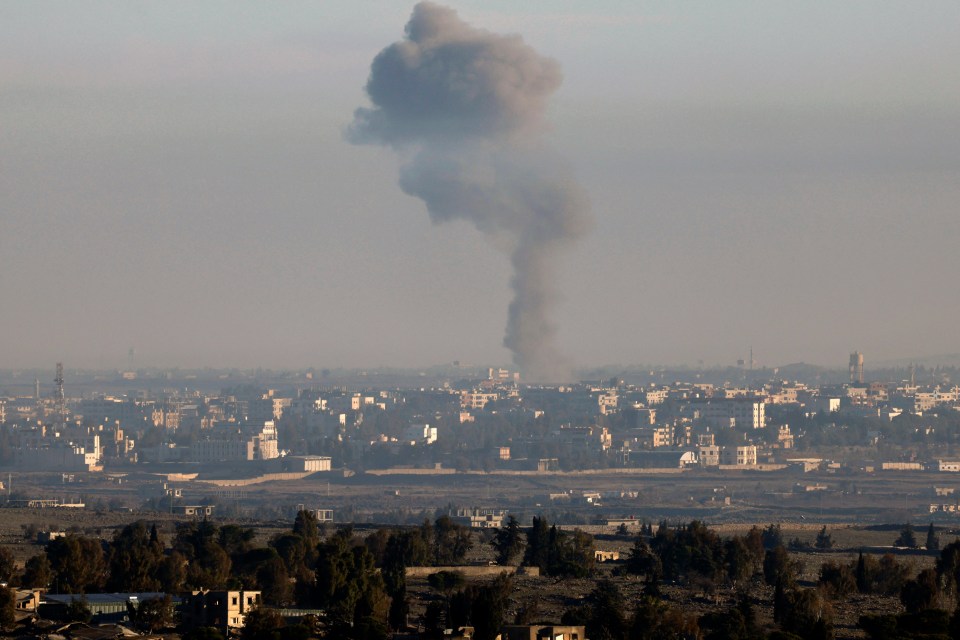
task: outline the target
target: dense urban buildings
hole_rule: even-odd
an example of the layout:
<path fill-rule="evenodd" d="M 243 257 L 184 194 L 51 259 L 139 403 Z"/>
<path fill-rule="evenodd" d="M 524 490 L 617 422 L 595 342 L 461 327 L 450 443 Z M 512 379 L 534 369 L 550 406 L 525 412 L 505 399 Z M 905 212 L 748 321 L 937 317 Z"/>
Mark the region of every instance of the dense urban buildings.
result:
<path fill-rule="evenodd" d="M 892 437 L 886 425 L 931 423 L 914 437 L 933 445 L 943 440 L 934 423 L 954 417 L 960 404 L 960 388 L 952 382 L 951 371 L 921 371 L 925 379 L 917 381 L 917 370 L 883 372 L 889 377 L 863 382 L 863 354 L 853 354 L 848 382 L 804 380 L 786 380 L 775 370 L 688 372 L 686 379 L 628 382 L 629 375 L 565 385 L 525 385 L 517 373 L 502 369 L 479 371 L 456 368 L 431 376 L 432 385 L 412 384 L 317 384 L 310 371 L 272 380 L 273 386 L 246 379 L 231 381 L 218 374 L 191 386 L 168 387 L 157 372 L 118 372 L 111 381 L 101 374 L 57 371 L 51 386 L 34 379 L 28 395 L 7 393 L 0 401 L 4 443 L 0 463 L 10 471 L 93 472 L 146 469 L 158 472 L 227 470 L 238 475 L 405 468 L 517 472 L 585 469 L 694 468 L 735 468 L 774 471 L 795 465 L 794 459 L 815 457 L 820 445 L 828 445 L 832 432 L 848 430 L 847 423 L 856 422 L 858 435 L 847 444 L 872 448 L 875 454 L 855 463 L 861 468 L 892 468 L 899 463 L 945 471 L 952 449 L 931 450 L 926 460 L 907 447 L 893 454 L 881 446 Z M 23 375 L 6 373 L 9 389 L 23 385 Z M 632 377 L 664 378 L 651 372 Z"/>

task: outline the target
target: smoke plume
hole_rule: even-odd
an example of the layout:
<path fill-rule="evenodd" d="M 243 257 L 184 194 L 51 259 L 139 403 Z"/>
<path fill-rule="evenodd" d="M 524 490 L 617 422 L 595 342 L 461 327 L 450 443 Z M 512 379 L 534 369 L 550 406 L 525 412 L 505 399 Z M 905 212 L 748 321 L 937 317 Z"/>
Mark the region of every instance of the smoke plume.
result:
<path fill-rule="evenodd" d="M 513 299 L 509 307 L 504 345 L 513 352 L 514 362 L 528 379 L 560 381 L 564 376 L 564 361 L 555 345 L 556 327 L 549 317 L 558 299 L 556 262 L 563 249 L 587 230 L 589 219 L 585 198 L 565 166 L 541 141 L 546 100 L 560 85 L 561 75 L 557 61 L 540 56 L 518 36 L 494 34 L 469 26 L 452 10 L 426 1 L 416 5 L 406 28 L 406 38 L 385 48 L 374 59 L 366 88 L 373 107 L 357 109 L 347 135 L 352 142 L 391 145 L 401 156 L 400 188 L 424 201 L 433 222 L 464 218 L 507 250 L 511 258 Z"/>

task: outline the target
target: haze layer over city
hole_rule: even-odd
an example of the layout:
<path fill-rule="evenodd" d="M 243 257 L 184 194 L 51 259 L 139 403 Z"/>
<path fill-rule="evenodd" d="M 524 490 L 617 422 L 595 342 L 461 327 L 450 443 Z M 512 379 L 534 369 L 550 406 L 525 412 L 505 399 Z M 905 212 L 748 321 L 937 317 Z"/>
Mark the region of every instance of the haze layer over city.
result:
<path fill-rule="evenodd" d="M 491 238 L 466 220 L 432 224 L 423 200 L 403 193 L 398 172 L 405 161 L 387 147 L 352 145 L 347 134 L 356 109 L 375 107 L 364 89 L 378 52 L 402 39 L 413 6 L 395 2 L 249 3 L 3 3 L 0 23 L 0 115 L 4 123 L 4 169 L 0 177 L 0 295 L 4 301 L 4 362 L 10 367 L 48 367 L 56 360 L 87 368 L 124 368 L 131 346 L 140 365 L 166 367 L 423 367 L 455 361 L 513 367 L 513 353 L 503 345 L 512 292 L 509 238 Z M 449 5 L 469 28 L 520 36 L 533 53 L 555 67 L 536 119 L 540 144 L 552 150 L 583 197 L 585 222 L 551 260 L 551 287 L 559 295 L 550 312 L 557 350 L 574 366 L 649 364 L 726 365 L 747 358 L 750 345 L 765 366 L 802 362 L 843 367 L 843 353 L 859 348 L 876 361 L 908 362 L 958 352 L 951 330 L 958 299 L 942 286 L 957 269 L 958 133 L 958 7 L 954 2 L 890 3 L 868 7 L 833 3 L 550 3 L 521 8 L 510 2 L 456 2 Z"/>

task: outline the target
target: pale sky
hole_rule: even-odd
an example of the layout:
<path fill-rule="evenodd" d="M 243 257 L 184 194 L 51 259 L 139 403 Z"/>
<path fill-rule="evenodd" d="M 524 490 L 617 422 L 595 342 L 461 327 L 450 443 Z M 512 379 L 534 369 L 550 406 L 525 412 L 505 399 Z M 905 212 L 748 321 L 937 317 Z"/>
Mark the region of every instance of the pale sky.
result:
<path fill-rule="evenodd" d="M 363 91 L 374 55 L 401 37 L 414 3 L 361 0 L 175 2 L 0 0 L 0 368 L 40 366 L 124 367 L 131 346 L 138 366 L 338 367 L 424 366 L 452 361 L 509 365 L 510 353 L 501 346 L 511 292 L 509 259 L 466 222 L 432 225 L 423 203 L 399 190 L 397 157 L 388 148 L 349 145 L 343 134 L 357 107 L 370 105 Z M 592 204 L 593 230 L 562 258 L 558 344 L 577 365 L 619 363 L 732 364 L 753 346 L 756 360 L 772 366 L 799 361 L 844 367 L 850 350 L 864 351 L 868 362 L 960 352 L 954 324 L 960 311 L 960 73 L 960 2 L 911 2 L 515 2 L 467 0 L 446 3 L 477 28 L 522 35 L 530 46 L 561 63 L 565 81 L 549 103 L 549 143 L 567 159 Z"/>

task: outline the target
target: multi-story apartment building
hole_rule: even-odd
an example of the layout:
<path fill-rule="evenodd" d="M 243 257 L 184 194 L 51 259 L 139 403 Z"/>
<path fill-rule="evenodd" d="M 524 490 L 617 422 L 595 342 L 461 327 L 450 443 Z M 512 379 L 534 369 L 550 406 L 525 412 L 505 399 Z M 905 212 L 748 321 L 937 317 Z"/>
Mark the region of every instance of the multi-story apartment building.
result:
<path fill-rule="evenodd" d="M 599 411 L 601 415 L 607 415 L 616 412 L 618 407 L 618 394 L 614 391 L 610 391 L 608 392 L 599 394 L 597 399 L 598 403 Z"/>
<path fill-rule="evenodd" d="M 669 396 L 669 389 L 665 387 L 658 389 L 651 389 L 644 392 L 644 403 L 647 407 L 661 404 L 666 401 Z"/>
<path fill-rule="evenodd" d="M 101 469 L 102 453 L 99 434 L 69 436 L 50 433 L 48 438 L 45 429 L 37 432 L 26 436 L 21 440 L 21 445 L 14 450 L 15 463 L 19 468 L 37 471 L 93 471 Z"/>
<path fill-rule="evenodd" d="M 462 409 L 482 410 L 488 403 L 497 401 L 499 397 L 499 393 L 489 393 L 474 391 L 463 391 L 460 395 L 460 405 Z"/>
<path fill-rule="evenodd" d="M 241 461 L 264 460 L 277 458 L 279 453 L 276 428 L 273 421 L 266 421 L 261 428 L 254 432 L 226 431 L 212 434 L 194 443 L 191 447 L 191 458 L 194 462 L 203 463 L 235 461 Z"/>
<path fill-rule="evenodd" d="M 714 467 L 720 465 L 721 455 L 721 449 L 719 446 L 712 444 L 705 444 L 698 447 L 698 460 L 701 466 L 710 466 Z"/>
<path fill-rule="evenodd" d="M 194 591 L 191 595 L 186 597 L 181 608 L 181 621 L 188 628 L 214 627 L 223 632 L 234 631 L 243 628 L 246 616 L 249 612 L 260 605 L 261 599 L 261 591 Z"/>
<path fill-rule="evenodd" d="M 766 425 L 765 408 L 765 402 L 754 398 L 710 398 L 708 399 L 691 399 L 688 410 L 692 413 L 692 418 L 696 424 L 715 428 L 734 427 L 759 429 Z"/>
<path fill-rule="evenodd" d="M 720 464 L 734 466 L 753 466 L 757 464 L 757 447 L 753 445 L 743 445 L 734 447 L 722 447 L 720 454 Z"/>

